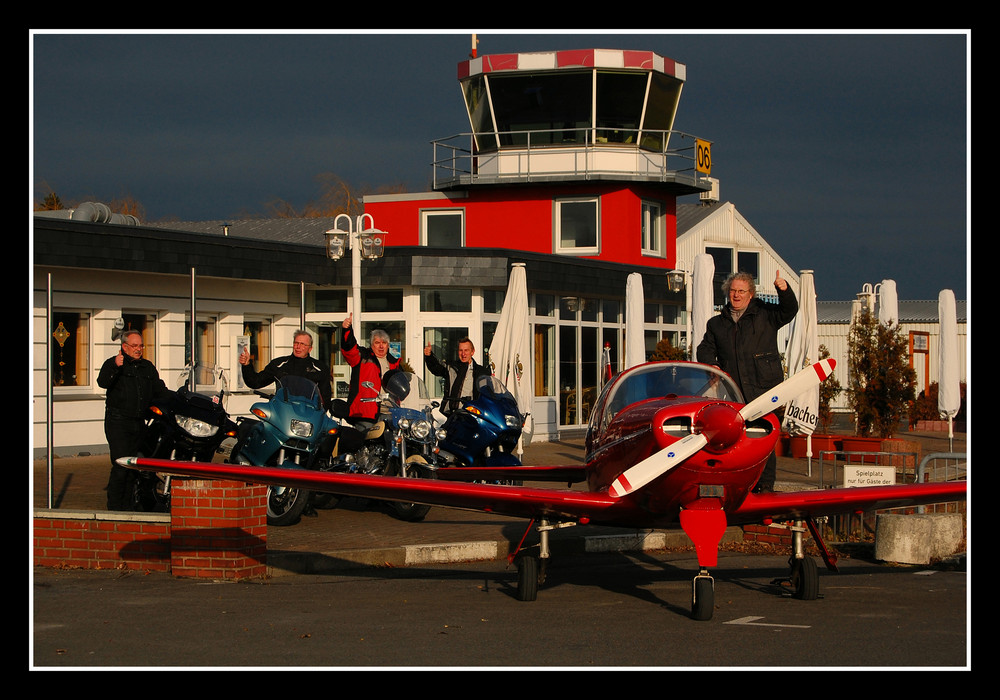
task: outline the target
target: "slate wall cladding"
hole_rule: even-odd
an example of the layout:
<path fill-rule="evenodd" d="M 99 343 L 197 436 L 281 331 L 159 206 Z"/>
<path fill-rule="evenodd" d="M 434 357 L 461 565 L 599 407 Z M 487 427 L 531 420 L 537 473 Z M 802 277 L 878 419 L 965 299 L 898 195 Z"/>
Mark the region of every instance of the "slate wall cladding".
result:
<path fill-rule="evenodd" d="M 199 276 L 343 286 L 351 285 L 351 266 L 348 260 L 332 261 L 326 258 L 322 246 L 277 240 L 189 232 L 151 227 L 127 226 L 57 219 L 35 218 L 33 230 L 34 258 L 35 265 L 188 275 L 193 266 Z M 468 286 L 505 288 L 512 262 L 525 262 L 530 291 L 623 297 L 628 273 L 642 270 L 646 299 L 674 298 L 666 290 L 666 276 L 618 263 L 603 262 L 595 259 L 552 255 L 495 248 L 438 249 L 416 246 L 391 246 L 382 258 L 362 263 L 366 286 Z"/>

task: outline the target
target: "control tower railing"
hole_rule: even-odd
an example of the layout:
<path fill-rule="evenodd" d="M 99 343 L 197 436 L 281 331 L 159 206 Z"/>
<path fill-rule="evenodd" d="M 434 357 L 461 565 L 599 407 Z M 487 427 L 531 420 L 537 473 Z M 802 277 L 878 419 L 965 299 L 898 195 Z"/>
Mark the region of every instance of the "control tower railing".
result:
<path fill-rule="evenodd" d="M 679 131 L 641 131 L 642 143 L 663 144 L 657 149 L 635 143 L 640 136 L 639 130 L 578 128 L 574 129 L 553 129 L 476 134 L 464 133 L 433 141 L 433 186 L 435 190 L 484 184 L 601 179 L 623 179 L 676 184 L 693 192 L 711 190 L 709 175 L 696 169 L 696 137 Z M 477 148 L 477 142 L 494 144 L 498 141 L 507 145 Z"/>

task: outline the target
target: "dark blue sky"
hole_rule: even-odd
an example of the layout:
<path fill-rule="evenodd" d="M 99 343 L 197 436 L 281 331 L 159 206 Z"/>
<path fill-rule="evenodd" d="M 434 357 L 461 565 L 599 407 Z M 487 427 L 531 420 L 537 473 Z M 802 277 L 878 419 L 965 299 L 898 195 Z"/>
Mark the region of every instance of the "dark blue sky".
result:
<path fill-rule="evenodd" d="M 450 33 L 76 34 L 40 32 L 32 34 L 32 183 L 36 194 L 53 190 L 66 201 L 106 201 L 129 194 L 145 206 L 147 220 L 210 220 L 264 213 L 268 202 L 281 198 L 298 207 L 319 197 L 318 174 L 334 173 L 356 187 L 404 184 L 412 191 L 430 190 L 432 141 L 469 130 L 455 71 L 471 50 L 471 31 Z M 722 192 L 793 269 L 813 269 L 820 300 L 852 299 L 864 284 L 895 278 L 901 299 L 935 299 L 943 287 L 967 299 L 969 251 L 969 32 L 859 34 L 571 34 L 538 32 L 515 35 L 479 31 L 479 54 L 583 48 L 645 49 L 686 64 L 688 72 L 675 128 L 713 142 L 713 171 Z"/>

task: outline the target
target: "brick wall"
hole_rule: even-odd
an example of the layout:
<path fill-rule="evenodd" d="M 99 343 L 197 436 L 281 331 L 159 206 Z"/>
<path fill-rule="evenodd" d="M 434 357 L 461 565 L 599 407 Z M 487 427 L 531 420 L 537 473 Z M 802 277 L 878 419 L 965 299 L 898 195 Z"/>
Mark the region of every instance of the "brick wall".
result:
<path fill-rule="evenodd" d="M 64 510 L 35 510 L 33 533 L 34 563 L 39 566 L 97 569 L 111 569 L 121 567 L 170 572 L 170 516 L 165 514 L 126 513 Z"/>
<path fill-rule="evenodd" d="M 266 487 L 230 481 L 183 480 L 172 480 L 171 513 L 163 514 L 35 509 L 33 528 L 34 564 L 38 566 L 98 569 L 125 568 L 169 572 L 176 576 L 221 579 L 261 577 L 266 575 Z"/>
<path fill-rule="evenodd" d="M 785 547 L 790 547 L 792 543 L 792 533 L 787 527 L 781 527 L 762 525 L 751 525 L 743 525 L 744 534 L 743 539 L 746 542 L 755 542 Z M 811 545 L 812 535 L 807 531 L 802 538 L 806 546 Z"/>

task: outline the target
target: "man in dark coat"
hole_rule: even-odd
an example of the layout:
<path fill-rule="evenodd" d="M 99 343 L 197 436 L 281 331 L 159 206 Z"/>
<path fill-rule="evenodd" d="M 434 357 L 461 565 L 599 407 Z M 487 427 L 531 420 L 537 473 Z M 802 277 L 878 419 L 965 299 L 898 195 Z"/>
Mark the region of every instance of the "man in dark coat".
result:
<path fill-rule="evenodd" d="M 144 346 L 142 333 L 136 329 L 123 332 L 119 353 L 104 362 L 97 378 L 98 386 L 106 390 L 105 432 L 108 442 L 112 466 L 107 487 L 107 508 L 114 511 L 133 510 L 134 503 L 132 491 L 135 480 L 135 471 L 118 465 L 117 458 L 136 455 L 145 427 L 145 413 L 151 402 L 170 394 L 154 365 L 143 357 Z"/>
<path fill-rule="evenodd" d="M 476 362 L 473 358 L 475 350 L 474 345 L 468 337 L 464 337 L 458 341 L 458 360 L 443 362 L 433 354 L 431 343 L 427 344 L 424 350 L 426 366 L 432 373 L 445 379 L 444 396 L 442 411 L 447 414 L 459 407 L 459 402 L 466 398 L 476 398 L 478 394 L 477 384 L 480 377 L 490 375 L 490 370 Z"/>
<path fill-rule="evenodd" d="M 728 300 L 721 313 L 708 321 L 704 337 L 697 349 L 697 360 L 702 363 L 716 365 L 729 374 L 740 388 L 746 402 L 750 402 L 784 380 L 784 372 L 776 338 L 777 331 L 793 319 L 798 309 L 797 298 L 778 270 L 774 282 L 779 301 L 776 305 L 755 298 L 756 289 L 752 275 L 741 271 L 730 275 L 723 284 L 723 291 Z M 772 453 L 754 490 L 758 492 L 773 490 L 776 468 L 776 456 Z"/>
<path fill-rule="evenodd" d="M 331 374 L 328 366 L 310 356 L 313 344 L 311 336 L 306 330 L 299 330 L 294 334 L 292 354 L 272 360 L 262 371 L 257 372 L 250 362 L 249 350 L 245 347 L 239 358 L 243 379 L 247 386 L 256 389 L 264 387 L 285 376 L 301 376 L 317 384 L 326 410 L 331 409 Z"/>

